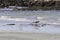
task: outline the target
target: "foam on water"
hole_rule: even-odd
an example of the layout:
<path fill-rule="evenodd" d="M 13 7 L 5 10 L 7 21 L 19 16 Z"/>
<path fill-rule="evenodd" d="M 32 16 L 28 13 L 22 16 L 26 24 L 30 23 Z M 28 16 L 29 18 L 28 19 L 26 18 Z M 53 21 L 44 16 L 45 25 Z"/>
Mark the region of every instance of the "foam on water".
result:
<path fill-rule="evenodd" d="M 31 21 L 26 19 L 27 18 L 11 18 L 7 16 L 1 16 L 0 19 L 6 20 L 10 20 L 21 21 Z"/>

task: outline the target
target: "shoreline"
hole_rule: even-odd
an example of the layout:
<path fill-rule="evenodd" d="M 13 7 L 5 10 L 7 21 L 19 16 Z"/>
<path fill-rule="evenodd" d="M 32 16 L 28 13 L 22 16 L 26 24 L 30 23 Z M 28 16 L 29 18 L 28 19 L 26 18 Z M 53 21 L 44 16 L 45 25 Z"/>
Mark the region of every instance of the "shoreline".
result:
<path fill-rule="evenodd" d="M 21 11 L 25 10 L 29 10 L 27 11 L 32 10 L 30 11 L 37 10 L 35 11 L 40 10 L 60 10 L 60 8 L 58 7 L 20 7 L 12 6 L 8 8 L 0 8 L 1 11 L 18 11 L 23 10 Z"/>

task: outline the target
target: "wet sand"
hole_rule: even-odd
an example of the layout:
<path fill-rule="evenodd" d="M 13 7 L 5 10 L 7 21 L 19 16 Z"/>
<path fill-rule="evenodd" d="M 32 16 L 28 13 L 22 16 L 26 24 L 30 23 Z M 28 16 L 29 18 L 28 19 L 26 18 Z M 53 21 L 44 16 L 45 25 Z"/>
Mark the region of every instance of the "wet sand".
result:
<path fill-rule="evenodd" d="M 52 34 L 40 33 L 26 33 L 14 32 L 0 32 L 0 40 L 60 40 L 60 34 Z"/>

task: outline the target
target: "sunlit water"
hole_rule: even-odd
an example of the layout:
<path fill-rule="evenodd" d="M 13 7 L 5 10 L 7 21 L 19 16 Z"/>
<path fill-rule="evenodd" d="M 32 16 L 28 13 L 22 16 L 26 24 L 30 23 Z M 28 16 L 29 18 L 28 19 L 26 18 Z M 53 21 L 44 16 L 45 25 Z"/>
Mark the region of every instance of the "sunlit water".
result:
<path fill-rule="evenodd" d="M 45 32 L 45 33 L 60 33 L 59 31 L 60 31 L 60 27 L 59 26 L 60 26 L 60 11 L 52 10 L 51 11 L 50 10 L 42 11 L 42 10 L 38 10 L 38 11 L 0 11 L 0 30 L 14 30 L 17 31 L 18 30 L 18 31 L 27 31 L 30 32 L 31 31 L 31 32 L 43 32 L 44 33 Z M 37 28 L 35 26 L 30 25 L 33 21 L 38 20 L 42 22 L 40 24 L 44 24 L 44 23 L 51 24 L 51 25 L 45 25 L 44 27 L 41 27 L 41 25 L 39 25 L 40 27 Z M 20 20 L 20 18 L 25 18 L 25 19 L 21 19 L 25 21 L 19 21 Z M 7 24 L 15 24 L 15 25 L 7 25 Z M 9 19 L 8 21 L 7 19 Z M 13 20 L 11 20 L 12 18 Z M 29 20 L 28 22 L 27 20 Z M 57 24 L 56 26 L 55 24 Z M 17 19 L 17 20 L 16 20 Z M 26 20 L 25 20 L 26 19 Z"/>

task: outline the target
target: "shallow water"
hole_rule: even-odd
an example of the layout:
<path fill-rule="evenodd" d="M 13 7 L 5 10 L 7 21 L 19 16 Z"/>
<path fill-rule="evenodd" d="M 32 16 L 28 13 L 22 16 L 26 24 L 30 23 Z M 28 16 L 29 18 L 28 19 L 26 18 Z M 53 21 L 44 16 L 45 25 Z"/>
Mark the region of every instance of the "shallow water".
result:
<path fill-rule="evenodd" d="M 50 11 L 49 10 L 47 11 L 37 10 L 39 11 L 0 11 L 0 16 L 10 16 L 15 17 L 19 17 L 32 16 L 41 16 L 48 17 L 46 16 L 51 17 L 59 17 L 60 15 L 60 11 L 54 11 L 56 10 Z"/>
<path fill-rule="evenodd" d="M 2 32 L 3 30 L 9 30 L 9 31 L 23 31 L 24 32 L 26 31 L 26 32 L 37 32 L 37 33 L 40 33 L 41 32 L 41 33 L 53 33 L 54 34 L 54 33 L 60 33 L 60 27 L 59 26 L 60 26 L 60 11 L 52 10 L 50 12 L 49 10 L 46 10 L 46 11 L 44 10 L 43 12 L 42 10 L 38 10 L 38 11 L 0 11 L 0 29 Z M 40 21 L 40 24 L 39 24 L 40 27 L 33 26 L 31 25 L 32 21 L 34 21 L 34 20 L 39 20 Z M 20 18 L 26 18 L 26 20 L 30 20 L 30 22 L 29 21 L 16 21 L 15 19 L 18 18 L 17 20 L 20 20 Z M 41 27 L 42 24 L 44 24 L 44 23 L 47 24 L 47 25 L 44 26 L 44 27 Z M 7 24 L 15 24 L 15 25 L 7 25 Z M 6 20 L 10 18 L 10 20 Z M 49 26 L 48 24 L 50 24 Z M 11 18 L 12 18 L 12 19 Z M 12 19 L 13 19 L 13 20 Z M 23 19 L 22 19 L 23 20 Z"/>
<path fill-rule="evenodd" d="M 42 20 L 50 22 L 59 22 L 60 24 L 60 11 L 52 10 L 51 11 L 49 10 L 44 11 L 46 10 L 39 10 L 37 11 L 0 11 L 0 18 L 2 16 L 6 16 L 12 18 L 24 18 L 31 19 L 35 20 L 33 19 L 38 20 L 37 17 L 40 17 L 39 21 L 41 19 Z"/>

